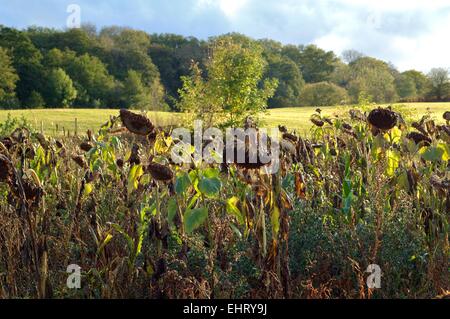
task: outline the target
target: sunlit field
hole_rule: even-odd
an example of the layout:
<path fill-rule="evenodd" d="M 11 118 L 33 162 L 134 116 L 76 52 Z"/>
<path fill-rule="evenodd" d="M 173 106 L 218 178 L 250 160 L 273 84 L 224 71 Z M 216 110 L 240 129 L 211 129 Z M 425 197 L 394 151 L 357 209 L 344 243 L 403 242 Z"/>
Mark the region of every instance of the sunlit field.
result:
<path fill-rule="evenodd" d="M 120 111 L 116 109 L 35 109 L 31 110 L 0 110 L 0 122 L 6 121 L 9 113 L 12 118 L 25 118 L 39 132 L 42 127 L 44 134 L 55 135 L 62 135 L 63 133 L 73 135 L 77 127 L 78 133 L 96 129 L 108 120 L 110 116 L 117 116 Z M 262 117 L 266 127 L 275 127 L 279 125 L 284 125 L 291 129 L 296 130 L 300 133 L 306 134 L 311 127 L 310 116 L 315 113 L 317 107 L 293 107 L 289 108 L 270 109 L 267 114 Z M 416 119 L 429 112 L 432 117 L 439 122 L 443 121 L 442 115 L 445 111 L 450 110 L 450 103 L 409 103 L 393 105 L 410 119 Z M 148 112 L 147 116 L 155 123 L 160 126 L 175 125 L 182 124 L 183 118 L 181 114 L 167 112 Z M 333 106 L 331 107 L 321 107 L 322 111 L 325 116 L 332 116 L 342 114 L 352 108 L 348 106 Z"/>
<path fill-rule="evenodd" d="M 117 116 L 120 110 L 114 109 L 34 109 L 32 110 L 0 110 L 0 122 L 5 121 L 8 117 L 8 113 L 13 118 L 21 119 L 22 118 L 26 119 L 32 127 L 39 131 L 43 128 L 43 133 L 55 136 L 66 134 L 73 135 L 76 130 L 80 133 L 84 133 L 89 129 L 95 131 L 103 124 L 110 119 L 110 116 Z M 172 125 L 177 123 L 179 117 L 175 114 L 167 112 L 148 112 L 147 116 L 154 122 L 162 126 Z"/>
<path fill-rule="evenodd" d="M 287 126 L 288 128 L 298 130 L 299 133 L 306 133 L 311 126 L 310 118 L 316 111 L 317 107 L 293 107 L 289 108 L 271 109 L 264 118 L 268 126 L 276 126 L 280 124 Z M 450 103 L 408 103 L 406 104 L 402 104 L 394 105 L 394 108 L 400 109 L 409 119 L 417 119 L 429 112 L 434 119 L 438 121 L 443 121 L 442 115 L 445 111 L 450 110 Z M 352 107 L 349 106 L 330 107 L 320 107 L 324 116 L 341 115 L 346 112 Z"/>

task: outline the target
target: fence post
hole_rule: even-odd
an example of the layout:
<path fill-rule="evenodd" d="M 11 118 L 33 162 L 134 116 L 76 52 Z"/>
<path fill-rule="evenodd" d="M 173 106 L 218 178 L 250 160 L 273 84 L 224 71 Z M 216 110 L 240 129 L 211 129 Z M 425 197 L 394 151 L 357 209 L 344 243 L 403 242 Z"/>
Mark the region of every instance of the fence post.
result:
<path fill-rule="evenodd" d="M 78 122 L 76 117 L 75 119 L 75 132 L 74 136 L 78 136 Z"/>

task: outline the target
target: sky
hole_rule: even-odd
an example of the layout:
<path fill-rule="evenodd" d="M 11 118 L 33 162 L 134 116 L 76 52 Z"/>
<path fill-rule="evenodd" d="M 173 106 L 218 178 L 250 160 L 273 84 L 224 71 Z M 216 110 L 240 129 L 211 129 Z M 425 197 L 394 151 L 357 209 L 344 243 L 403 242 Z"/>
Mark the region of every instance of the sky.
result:
<path fill-rule="evenodd" d="M 205 39 L 211 36 L 232 32 L 239 32 L 255 38 L 270 38 L 286 44 L 315 44 L 324 49 L 333 51 L 339 56 L 345 49 L 353 49 L 363 53 L 392 63 L 401 71 L 416 69 L 427 72 L 434 67 L 450 68 L 450 0 L 158 0 L 0 0 L 0 24 L 21 28 L 33 25 L 66 29 L 68 17 L 72 14 L 67 12 L 69 4 L 79 5 L 81 23 L 91 23 L 99 27 L 113 25 L 127 26 L 153 33 L 173 33 Z"/>

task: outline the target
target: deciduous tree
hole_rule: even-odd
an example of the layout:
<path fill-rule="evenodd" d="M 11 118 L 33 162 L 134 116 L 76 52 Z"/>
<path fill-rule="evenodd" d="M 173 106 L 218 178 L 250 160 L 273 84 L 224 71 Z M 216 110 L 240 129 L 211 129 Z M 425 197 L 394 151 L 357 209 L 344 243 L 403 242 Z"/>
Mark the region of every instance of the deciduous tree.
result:
<path fill-rule="evenodd" d="M 203 118 L 214 112 L 214 117 L 209 116 L 210 124 L 215 124 L 223 126 L 241 126 L 248 115 L 257 118 L 267 107 L 267 100 L 274 95 L 276 88 L 276 80 L 267 79 L 263 80 L 266 62 L 262 56 L 262 47 L 253 41 L 237 41 L 231 36 L 225 36 L 215 39 L 212 48 L 212 57 L 207 63 L 207 79 L 204 80 L 198 67 L 194 66 L 193 76 L 183 78 L 184 86 L 180 92 L 181 100 L 180 107 L 196 117 Z M 205 107 L 210 110 L 207 114 L 203 113 Z"/>
<path fill-rule="evenodd" d="M 48 99 L 48 105 L 51 107 L 70 107 L 77 96 L 77 92 L 70 77 L 66 73 L 62 68 L 58 68 L 50 71 L 48 78 L 48 92 L 49 90 Z"/>
<path fill-rule="evenodd" d="M 0 107 L 5 106 L 10 106 L 14 101 L 16 84 L 19 78 L 15 70 L 12 65 L 12 61 L 6 49 L 0 47 Z"/>

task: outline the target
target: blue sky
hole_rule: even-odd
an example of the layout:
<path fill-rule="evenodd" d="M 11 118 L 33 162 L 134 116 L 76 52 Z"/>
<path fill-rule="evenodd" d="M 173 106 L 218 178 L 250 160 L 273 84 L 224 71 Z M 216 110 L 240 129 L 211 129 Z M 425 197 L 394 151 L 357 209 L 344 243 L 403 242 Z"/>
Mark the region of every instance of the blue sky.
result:
<path fill-rule="evenodd" d="M 123 1 L 114 0 L 0 0 L 0 24 L 22 28 L 32 25 L 65 28 L 68 15 L 67 8 L 69 4 L 78 4 L 81 9 L 81 23 L 92 23 L 98 26 L 115 25 L 127 26 L 153 33 L 167 32 L 206 38 L 210 36 L 234 31 L 244 33 L 255 38 L 271 38 L 285 43 L 298 44 L 306 44 L 313 43 L 325 49 L 332 50 L 339 54 L 346 49 L 355 49 L 364 53 L 393 63 L 401 70 L 415 68 L 426 72 L 433 67 L 441 67 L 450 68 L 450 43 L 449 39 L 450 25 L 450 1 L 442 0 L 302 0 L 130 0 Z"/>

